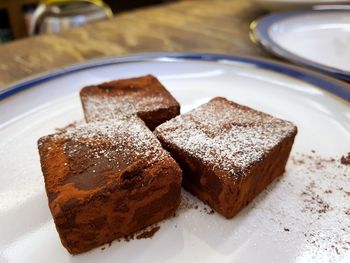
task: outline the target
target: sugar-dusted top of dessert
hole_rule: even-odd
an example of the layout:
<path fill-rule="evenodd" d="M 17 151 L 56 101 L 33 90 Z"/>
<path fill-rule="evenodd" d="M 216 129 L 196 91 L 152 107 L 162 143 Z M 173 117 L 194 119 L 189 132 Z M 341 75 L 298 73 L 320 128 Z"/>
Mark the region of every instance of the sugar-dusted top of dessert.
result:
<path fill-rule="evenodd" d="M 102 157 L 107 158 L 112 162 L 114 166 L 128 165 L 136 159 L 143 159 L 151 157 L 151 159 L 159 158 L 165 153 L 161 146 L 161 145 L 154 135 L 145 125 L 143 121 L 136 117 L 131 116 L 129 117 L 125 117 L 107 121 L 103 121 L 90 123 L 84 123 L 74 126 L 52 136 L 54 140 L 65 140 L 64 149 L 67 156 L 74 156 L 79 145 L 87 146 L 86 152 L 93 154 L 94 158 L 98 159 Z M 124 162 L 118 162 L 118 159 L 123 159 Z"/>
<path fill-rule="evenodd" d="M 180 115 L 156 128 L 155 133 L 160 139 L 167 142 L 199 159 L 207 165 L 228 172 L 232 175 L 240 175 L 255 162 L 261 160 L 267 152 L 277 145 L 286 137 L 293 135 L 297 132 L 296 126 L 292 123 L 232 102 L 224 98 L 218 97 L 185 114 Z"/>
<path fill-rule="evenodd" d="M 141 175 L 143 170 L 150 167 L 157 162 L 169 162 L 171 159 L 169 154 L 162 148 L 160 143 L 152 133 L 138 117 L 126 117 L 103 122 L 95 122 L 69 127 L 61 132 L 41 138 L 39 141 L 39 149 L 41 153 L 41 159 L 44 160 L 45 177 L 48 193 L 53 192 L 59 193 L 60 202 L 66 201 L 70 198 L 81 199 L 109 185 L 120 185 L 124 190 L 129 186 L 139 181 L 145 179 Z"/>
<path fill-rule="evenodd" d="M 80 93 L 83 104 L 86 119 L 89 121 L 102 120 L 110 119 L 116 116 L 123 115 L 131 115 L 141 112 L 158 110 L 159 109 L 168 108 L 172 106 L 179 106 L 178 102 L 171 95 L 158 80 L 158 79 L 151 75 L 147 75 L 142 77 L 119 80 L 109 82 L 98 85 L 90 86 L 83 88 Z"/>

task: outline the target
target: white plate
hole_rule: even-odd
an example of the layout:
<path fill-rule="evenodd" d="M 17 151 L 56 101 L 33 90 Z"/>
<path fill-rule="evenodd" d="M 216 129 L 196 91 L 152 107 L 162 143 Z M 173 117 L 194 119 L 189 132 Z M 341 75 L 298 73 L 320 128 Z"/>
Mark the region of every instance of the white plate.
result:
<path fill-rule="evenodd" d="M 253 0 L 253 2 L 261 7 L 273 12 L 278 11 L 285 11 L 295 9 L 302 9 L 323 5 L 343 5 L 350 4 L 350 0 Z"/>
<path fill-rule="evenodd" d="M 224 96 L 232 100 L 292 121 L 297 124 L 299 130 L 292 154 L 294 158 L 302 153 L 310 153 L 311 148 L 324 157 L 340 156 L 350 150 L 350 106 L 344 99 L 350 101 L 350 90 L 348 85 L 318 74 L 271 61 L 219 55 L 181 54 L 154 54 L 124 58 L 113 58 L 76 66 L 16 84 L 0 94 L 0 124 L 0 161 L 1 165 L 0 182 L 0 262 L 189 262 L 193 261 L 204 262 L 350 262 L 350 251 L 339 247 L 338 255 L 331 246 L 340 246 L 339 240 L 350 240 L 350 218 L 342 210 L 344 206 L 349 206 L 349 199 L 335 191 L 340 187 L 350 192 L 350 171 L 344 166 L 327 167 L 327 174 L 341 171 L 340 176 L 327 177 L 320 172 L 309 174 L 290 160 L 284 178 L 276 181 L 233 219 L 228 221 L 218 214 L 209 215 L 198 209 L 181 210 L 178 216 L 162 223 L 160 229 L 152 239 L 116 242 L 105 249 L 98 248 L 78 256 L 72 256 L 62 247 L 48 208 L 36 143 L 39 137 L 54 132 L 54 129 L 83 118 L 78 92 L 82 86 L 114 79 L 141 75 L 150 73 L 156 75 L 181 103 L 183 113 L 216 96 Z M 301 196 L 313 179 L 317 187 L 327 187 L 333 189 L 333 193 L 326 196 L 332 209 L 317 219 L 311 210 L 305 212 L 305 201 Z M 315 244 L 310 239 L 310 233 L 319 238 Z M 326 89 L 344 98 L 332 95 Z"/>
<path fill-rule="evenodd" d="M 263 18 L 252 24 L 254 38 L 270 51 L 280 56 L 296 63 L 315 68 L 334 75 L 334 76 L 350 80 L 350 9 L 345 10 L 319 10 L 281 13 L 273 14 Z"/>

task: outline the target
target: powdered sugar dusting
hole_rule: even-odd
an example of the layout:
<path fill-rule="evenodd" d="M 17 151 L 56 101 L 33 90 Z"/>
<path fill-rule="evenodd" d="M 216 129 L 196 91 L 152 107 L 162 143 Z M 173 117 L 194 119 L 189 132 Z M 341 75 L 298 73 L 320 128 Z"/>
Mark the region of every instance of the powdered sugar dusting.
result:
<path fill-rule="evenodd" d="M 154 135 L 149 130 L 141 120 L 136 117 L 126 117 L 107 121 L 79 124 L 67 128 L 63 131 L 50 136 L 54 141 L 64 142 L 63 147 L 68 157 L 73 157 L 82 150 L 82 144 L 84 147 L 84 151 L 87 158 L 97 160 L 103 158 L 107 158 L 114 167 L 118 166 L 118 162 L 122 161 L 126 165 L 133 163 L 135 160 L 144 159 L 150 162 L 160 160 L 169 155 L 162 149 L 161 145 Z"/>
<path fill-rule="evenodd" d="M 91 95 L 84 98 L 84 102 L 85 114 L 88 121 L 101 120 L 105 120 L 115 118 L 119 116 L 136 114 L 140 112 L 148 111 L 152 111 L 164 108 L 168 108 L 172 101 L 161 95 L 155 96 L 141 96 L 143 94 L 139 94 L 137 97 L 129 95 L 119 96 L 101 96 Z"/>
<path fill-rule="evenodd" d="M 215 98 L 208 103 L 201 106 L 188 113 L 177 117 L 159 126 L 155 131 L 156 135 L 184 150 L 194 157 L 199 159 L 208 165 L 212 165 L 216 168 L 227 171 L 231 174 L 239 174 L 246 168 L 263 157 L 265 153 L 269 151 L 284 139 L 296 132 L 296 127 L 290 122 L 275 118 L 267 114 L 253 110 L 243 106 L 230 102 L 223 98 Z"/>

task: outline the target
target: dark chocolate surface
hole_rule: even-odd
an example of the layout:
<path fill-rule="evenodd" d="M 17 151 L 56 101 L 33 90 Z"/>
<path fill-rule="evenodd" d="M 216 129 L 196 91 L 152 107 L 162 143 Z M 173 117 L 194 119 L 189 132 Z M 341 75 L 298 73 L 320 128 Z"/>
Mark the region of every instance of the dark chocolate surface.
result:
<path fill-rule="evenodd" d="M 154 132 L 162 144 L 164 148 L 168 150 L 180 165 L 184 173 L 183 184 L 186 189 L 226 217 L 231 218 L 267 186 L 275 178 L 282 175 L 297 131 L 296 126 L 292 123 L 235 103 L 223 98 L 218 97 L 189 112 L 181 115 L 157 127 Z"/>
<path fill-rule="evenodd" d="M 49 206 L 63 245 L 73 254 L 80 253 L 136 231 L 161 220 L 174 213 L 180 201 L 180 193 L 182 173 L 177 164 L 166 151 L 162 148 L 160 143 L 152 133 L 138 117 L 134 116 L 129 118 L 84 124 L 69 128 L 58 133 L 41 138 L 38 143 L 45 183 L 49 201 Z"/>

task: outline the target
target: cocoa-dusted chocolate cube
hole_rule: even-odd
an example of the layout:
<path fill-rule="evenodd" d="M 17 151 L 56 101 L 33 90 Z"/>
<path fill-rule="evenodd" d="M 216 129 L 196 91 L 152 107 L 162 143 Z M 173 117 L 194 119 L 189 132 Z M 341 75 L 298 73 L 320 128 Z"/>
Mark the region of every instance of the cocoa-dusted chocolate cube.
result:
<path fill-rule="evenodd" d="M 177 161 L 183 170 L 183 184 L 186 189 L 227 218 L 231 218 L 235 215 L 277 177 L 283 174 L 298 128 L 292 123 L 235 103 L 223 98 L 217 97 L 205 104 L 185 114 L 179 116 L 157 127 L 154 132 L 163 145 Z"/>
<path fill-rule="evenodd" d="M 132 115 L 137 115 L 145 122 L 148 127 L 152 130 L 160 124 L 176 116 L 180 113 L 180 105 L 176 100 L 154 76 L 150 75 L 146 75 L 141 77 L 117 80 L 96 85 L 84 87 L 81 91 L 80 95 L 86 121 L 89 122 L 100 120 L 108 120 L 123 115 L 129 116 Z"/>
<path fill-rule="evenodd" d="M 145 125 L 137 116 L 124 119 L 114 119 L 107 122 L 96 122 L 69 127 L 61 132 L 43 137 L 39 140 L 38 144 L 41 162 L 50 209 L 62 243 L 70 253 L 75 254 L 83 252 L 118 238 L 128 235 L 145 227 L 173 215 L 180 202 L 180 195 L 182 172 L 177 164 L 163 148 L 152 132 Z"/>

